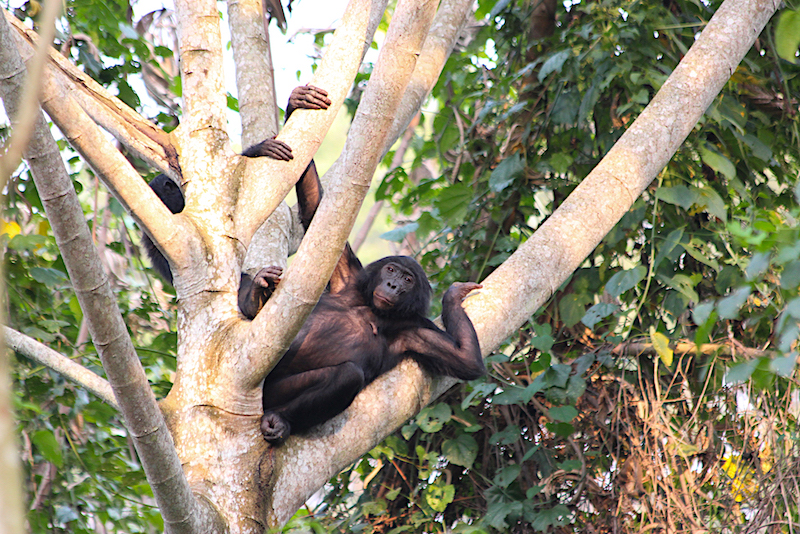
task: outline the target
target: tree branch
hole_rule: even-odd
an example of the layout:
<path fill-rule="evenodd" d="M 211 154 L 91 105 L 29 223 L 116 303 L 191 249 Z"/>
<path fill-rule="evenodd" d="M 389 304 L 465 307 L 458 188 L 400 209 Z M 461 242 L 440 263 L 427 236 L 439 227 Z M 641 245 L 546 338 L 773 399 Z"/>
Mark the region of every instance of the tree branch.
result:
<path fill-rule="evenodd" d="M 207 158 L 212 158 L 219 149 L 219 143 L 227 141 L 225 111 L 227 106 L 223 74 L 223 61 L 220 19 L 216 2 L 212 0 L 177 0 L 175 4 L 180 49 L 183 110 L 181 126 L 182 134 L 193 140 L 192 158 L 182 160 L 183 164 L 193 166 L 196 170 L 189 170 L 188 175 L 203 176 L 208 167 Z"/>
<path fill-rule="evenodd" d="M 108 381 L 81 365 L 75 362 L 43 344 L 19 332 L 8 327 L 4 327 L 4 336 L 8 347 L 18 353 L 59 373 L 77 385 L 86 389 L 97 396 L 102 400 L 119 410 L 113 391 Z"/>
<path fill-rule="evenodd" d="M 81 71 L 54 49 L 47 47 L 51 66 L 42 74 L 47 77 L 55 76 L 62 85 L 67 88 L 70 94 L 93 119 L 136 155 L 146 161 L 155 168 L 175 179 L 179 179 L 180 170 L 177 159 L 177 153 L 169 138 L 168 134 L 141 116 L 116 97 L 110 94 L 90 77 Z M 15 17 L 4 10 L 5 17 L 29 46 L 19 46 L 23 58 L 27 61 L 39 39 L 36 32 L 26 27 Z"/>
<path fill-rule="evenodd" d="M 189 532 L 197 530 L 199 510 L 184 475 L 170 435 L 133 346 L 91 236 L 71 180 L 43 115 L 39 112 L 33 136 L 25 154 L 54 235 L 91 333 L 93 341 L 103 364 L 165 521 L 168 532 Z M 23 70 L 22 60 L 13 41 L 10 28 L 4 16 L 0 22 L 0 92 L 9 118 L 16 116 L 22 85 L 17 74 Z"/>
<path fill-rule="evenodd" d="M 242 148 L 248 147 L 263 140 L 276 135 L 278 131 L 278 107 L 276 103 L 273 65 L 268 34 L 262 20 L 261 0 L 228 0 L 228 15 L 234 60 L 236 67 L 236 78 L 238 93 L 239 109 L 242 126 Z"/>
<path fill-rule="evenodd" d="M 637 197 L 669 160 L 726 82 L 778 6 L 773 0 L 726 0 L 655 98 L 597 167 L 528 241 L 483 282 L 484 289 L 466 299 L 464 304 L 478 332 L 483 354 L 489 354 L 529 319 L 531 315 L 582 262 L 629 208 Z M 287 520 L 298 506 L 332 475 L 372 448 L 425 405 L 456 383 L 456 379 L 429 377 L 412 362 L 406 361 L 396 369 L 382 376 L 361 393 L 348 410 L 319 428 L 308 439 L 292 437 L 276 453 L 281 470 L 274 482 L 272 507 L 277 518 Z M 312 476 L 295 477 L 296 472 L 308 473 Z M 586 222 L 587 214 L 593 214 L 596 219 Z"/>

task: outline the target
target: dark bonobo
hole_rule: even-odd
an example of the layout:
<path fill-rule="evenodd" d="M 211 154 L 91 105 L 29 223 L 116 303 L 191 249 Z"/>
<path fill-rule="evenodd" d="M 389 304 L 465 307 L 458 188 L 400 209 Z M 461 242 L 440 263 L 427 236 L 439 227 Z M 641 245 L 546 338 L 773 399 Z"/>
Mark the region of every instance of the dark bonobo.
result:
<path fill-rule="evenodd" d="M 389 256 L 363 267 L 347 243 L 326 291 L 279 363 L 266 378 L 263 388 L 264 415 L 260 426 L 267 442 L 278 445 L 293 433 L 302 433 L 344 411 L 363 388 L 379 376 L 395 367 L 402 359 L 410 357 L 432 372 L 469 380 L 483 376 L 485 370 L 476 333 L 472 324 L 462 307 L 462 301 L 468 293 L 482 286 L 475 283 L 455 283 L 444 293 L 442 318 L 446 330 L 439 329 L 427 316 L 432 289 L 418 261 L 406 256 Z M 302 223 L 307 228 L 320 202 L 322 190 L 313 161 L 298 182 L 296 188 Z M 253 318 L 268 297 L 269 289 L 263 290 L 263 284 L 251 284 L 250 295 L 240 295 L 240 303 L 255 305 L 241 311 Z M 307 85 L 301 90 L 315 94 L 314 102 L 320 102 L 326 93 Z M 250 156 L 261 155 L 249 148 L 244 154 Z"/>

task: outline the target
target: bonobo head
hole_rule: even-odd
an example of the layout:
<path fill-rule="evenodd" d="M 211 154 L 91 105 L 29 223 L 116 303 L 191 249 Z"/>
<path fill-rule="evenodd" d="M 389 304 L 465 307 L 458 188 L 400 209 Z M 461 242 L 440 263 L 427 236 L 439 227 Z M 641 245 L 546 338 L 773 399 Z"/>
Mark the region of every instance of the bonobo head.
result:
<path fill-rule="evenodd" d="M 369 264 L 359 275 L 357 285 L 359 291 L 377 314 L 395 317 L 406 317 L 416 315 L 427 316 L 431 293 L 431 287 L 425 274 L 418 262 L 409 256 L 390 256 Z"/>
<path fill-rule="evenodd" d="M 170 178 L 163 174 L 159 174 L 149 182 L 151 188 L 168 208 L 173 213 L 181 213 L 185 206 L 185 203 L 183 195 L 178 185 Z"/>

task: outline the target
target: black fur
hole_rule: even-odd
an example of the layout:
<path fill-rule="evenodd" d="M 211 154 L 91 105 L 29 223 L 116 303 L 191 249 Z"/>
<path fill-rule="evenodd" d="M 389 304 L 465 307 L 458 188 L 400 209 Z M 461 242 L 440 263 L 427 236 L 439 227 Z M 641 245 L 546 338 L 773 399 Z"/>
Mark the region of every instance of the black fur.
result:
<path fill-rule="evenodd" d="M 172 180 L 164 174 L 160 174 L 148 183 L 150 187 L 173 214 L 182 212 L 185 206 L 184 197 L 178 185 Z M 153 267 L 162 277 L 166 281 L 171 285 L 173 284 L 173 277 L 168 262 L 161 252 L 157 249 L 155 245 L 147 234 L 143 232 L 141 242 L 151 262 Z"/>

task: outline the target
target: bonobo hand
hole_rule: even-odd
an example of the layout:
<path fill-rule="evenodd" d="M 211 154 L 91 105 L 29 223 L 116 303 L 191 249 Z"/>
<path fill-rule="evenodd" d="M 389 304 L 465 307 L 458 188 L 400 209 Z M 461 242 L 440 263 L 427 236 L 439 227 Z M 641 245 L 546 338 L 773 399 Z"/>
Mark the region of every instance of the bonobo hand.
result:
<path fill-rule="evenodd" d="M 242 273 L 238 298 L 239 307 L 243 314 L 249 319 L 253 319 L 269 298 L 274 291 L 281 278 L 282 272 L 282 268 L 275 266 L 270 266 L 261 269 L 252 279 L 249 275 Z"/>
<path fill-rule="evenodd" d="M 285 419 L 275 412 L 266 412 L 262 417 L 260 426 L 262 434 L 265 440 L 274 446 L 278 446 L 282 444 L 291 433 L 291 429 L 289 424 Z"/>
<path fill-rule="evenodd" d="M 328 93 L 324 90 L 311 85 L 306 85 L 297 87 L 293 90 L 290 96 L 286 112 L 287 119 L 295 109 L 326 109 L 331 105 L 331 100 L 327 97 Z"/>
<path fill-rule="evenodd" d="M 282 161 L 288 161 L 293 159 L 292 149 L 287 144 L 282 141 L 278 140 L 274 138 L 267 139 L 248 148 L 242 152 L 242 155 L 248 157 L 259 157 L 263 156 Z"/>
<path fill-rule="evenodd" d="M 480 284 L 472 282 L 454 282 L 443 296 L 443 301 L 452 299 L 460 304 L 463 299 L 471 292 L 477 289 L 484 287 Z"/>

